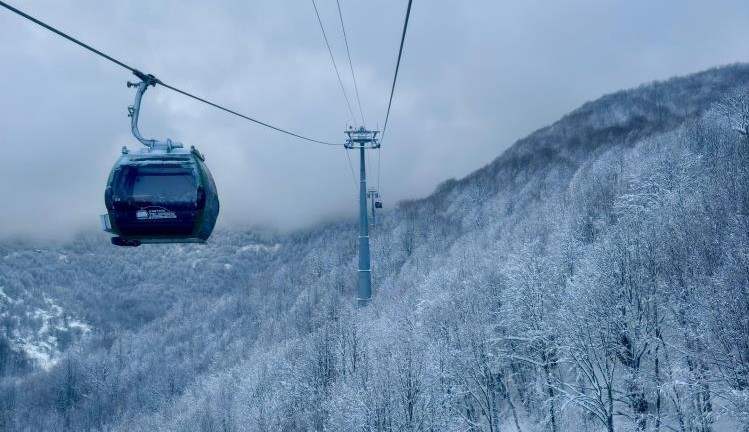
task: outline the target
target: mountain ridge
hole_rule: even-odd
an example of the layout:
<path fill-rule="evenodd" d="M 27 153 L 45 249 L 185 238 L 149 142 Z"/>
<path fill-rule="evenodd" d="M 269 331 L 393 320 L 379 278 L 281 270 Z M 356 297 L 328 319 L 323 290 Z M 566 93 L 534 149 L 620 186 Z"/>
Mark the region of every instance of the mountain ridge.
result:
<path fill-rule="evenodd" d="M 578 158 L 581 152 L 593 150 L 588 143 L 575 142 L 571 139 L 555 146 L 547 141 L 549 134 L 577 135 L 582 132 L 591 136 L 590 140 L 601 144 L 611 140 L 604 135 L 611 132 L 625 133 L 625 142 L 632 143 L 641 137 L 637 136 L 626 136 L 627 131 L 638 130 L 635 126 L 641 118 L 631 118 L 631 114 L 620 117 L 635 123 L 627 125 L 614 121 L 603 128 L 599 127 L 600 121 L 582 128 L 568 123 L 583 123 L 601 111 L 617 109 L 616 103 L 632 103 L 628 96 L 638 93 L 637 101 L 642 104 L 640 108 L 658 109 L 658 129 L 649 133 L 662 133 L 675 128 L 685 120 L 698 118 L 712 103 L 717 102 L 716 94 L 725 94 L 727 90 L 738 85 L 749 85 L 749 63 L 735 63 L 730 65 L 715 67 L 702 71 L 661 81 L 657 80 L 642 84 L 626 90 L 619 90 L 584 103 L 580 106 L 551 124 L 535 130 L 527 136 L 516 141 L 491 162 L 460 179 L 450 179 L 441 183 L 430 196 L 414 200 L 427 199 L 463 182 L 468 182 L 477 177 L 484 177 L 489 172 L 499 170 L 501 165 L 526 164 L 530 163 L 536 166 L 543 166 L 545 161 L 554 156 L 565 157 L 571 162 Z M 678 100 L 664 106 L 660 106 L 656 97 L 668 92 L 671 97 L 674 89 L 679 93 Z M 571 155 L 563 155 L 555 147 L 565 148 L 582 146 L 582 148 Z M 646 98 L 639 94 L 644 91 L 648 93 Z M 535 157 L 542 158 L 539 162 L 533 161 Z M 698 95 L 694 98 L 695 91 L 699 91 Z M 681 114 L 676 110 L 684 110 Z"/>

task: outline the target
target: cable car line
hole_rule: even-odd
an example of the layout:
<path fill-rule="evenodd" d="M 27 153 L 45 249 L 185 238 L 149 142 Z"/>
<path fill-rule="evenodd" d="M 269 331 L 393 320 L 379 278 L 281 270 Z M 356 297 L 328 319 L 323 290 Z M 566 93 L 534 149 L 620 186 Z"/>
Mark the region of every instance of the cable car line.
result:
<path fill-rule="evenodd" d="M 107 180 L 104 199 L 107 213 L 100 216 L 102 230 L 116 235 L 109 240 L 116 246 L 138 246 L 145 243 L 205 243 L 213 231 L 219 213 L 220 205 L 215 182 L 205 163 L 205 158 L 194 146 L 187 150 L 180 141 L 145 139 L 137 128 L 143 95 L 148 88 L 158 85 L 227 113 L 299 139 L 330 146 L 343 146 L 356 187 L 356 177 L 348 149 L 358 149 L 360 153 L 359 204 L 360 209 L 359 238 L 358 299 L 361 306 L 371 301 L 371 270 L 367 213 L 368 198 L 372 199 L 372 219 L 374 223 L 375 208 L 382 208 L 379 194 L 381 163 L 378 152 L 377 189 L 367 190 L 365 167 L 370 158 L 365 149 L 380 149 L 387 128 L 413 0 L 408 2 L 385 120 L 380 139 L 375 139 L 379 131 L 367 130 L 341 8 L 340 0 L 336 3 L 362 124 L 356 130 L 350 125 L 345 132 L 349 138 L 344 145 L 313 139 L 266 123 L 166 83 L 153 75 L 145 73 L 0 0 L 0 6 L 53 33 L 127 70 L 140 79 L 139 83 L 127 83 L 127 87 L 137 87 L 134 104 L 128 107 L 133 136 L 145 147 L 132 153 L 127 147 L 122 147 L 122 154 L 113 167 Z M 315 0 L 311 1 L 351 118 L 355 124 L 356 119 L 329 41 Z"/>
<path fill-rule="evenodd" d="M 380 145 L 384 139 L 389 119 L 394 92 L 399 70 L 408 25 L 409 21 L 412 3 L 413 0 L 409 0 L 406 13 L 399 49 L 390 95 L 385 120 L 380 138 Z M 378 158 L 377 169 L 377 190 L 381 192 L 381 187 L 380 183 L 381 175 L 381 154 L 382 148 L 381 145 L 378 149 L 377 158 Z"/>
<path fill-rule="evenodd" d="M 333 146 L 342 146 L 342 144 L 328 142 L 311 138 L 277 127 L 217 104 L 165 83 L 152 75 L 142 73 L 137 69 L 101 51 L 94 48 L 89 45 L 26 13 L 0 0 L 0 6 L 1 6 L 32 22 L 105 59 L 115 64 L 128 70 L 143 81 L 150 80 L 153 84 L 157 84 L 188 97 L 204 103 L 218 109 L 263 126 L 288 135 L 307 141 L 319 144 Z"/>
<path fill-rule="evenodd" d="M 348 149 L 344 148 L 349 165 L 352 176 L 353 181 L 354 181 L 353 185 L 356 191 L 357 188 L 358 190 L 358 180 L 356 179 L 356 175 L 354 171 L 352 161 L 351 161 Z"/>
<path fill-rule="evenodd" d="M 1 6 L 54 33 L 98 55 L 132 72 L 135 74 L 136 69 L 86 44 L 47 24 L 0 0 L 0 6 Z"/>
<path fill-rule="evenodd" d="M 335 146 L 342 146 L 342 144 L 327 142 L 314 139 L 297 134 L 274 126 L 259 120 L 247 116 L 197 96 L 164 83 L 159 80 L 157 80 L 160 85 L 188 97 L 204 103 L 221 110 L 239 117 L 280 132 L 300 139 L 324 145 Z"/>
<path fill-rule="evenodd" d="M 406 13 L 403 29 L 396 65 L 395 71 L 392 84 L 391 89 L 387 111 L 382 133 L 380 139 L 380 144 L 384 138 L 387 128 L 393 97 L 401 60 L 410 14 L 412 3 L 413 0 L 409 0 Z"/>
<path fill-rule="evenodd" d="M 315 0 L 312 0 L 312 2 L 319 25 L 328 51 L 343 95 L 346 101 L 347 106 L 352 119 L 356 124 L 356 119 L 354 114 L 338 68 L 322 22 Z M 344 35 L 344 40 L 346 41 L 346 45 L 348 57 L 357 97 L 360 113 L 362 117 L 362 123 L 364 123 L 364 117 L 354 75 L 353 67 L 351 61 L 347 39 L 340 9 L 340 5 L 338 5 L 339 16 Z M 355 189 L 358 189 L 358 182 L 347 147 L 345 151 L 354 183 L 353 185 Z"/>
<path fill-rule="evenodd" d="M 338 68 L 333 55 L 332 50 L 319 13 L 315 0 L 312 0 L 313 7 L 328 51 L 338 80 L 350 114 L 353 121 L 356 123 L 356 119 L 352 108 L 344 85 Z"/>
<path fill-rule="evenodd" d="M 366 123 L 363 111 L 357 83 L 351 58 L 349 45 L 346 32 L 340 4 L 340 0 L 336 0 L 338 11 L 340 21 L 345 43 L 347 55 L 353 82 L 359 110 L 362 119 L 362 123 L 366 128 Z"/>
<path fill-rule="evenodd" d="M 381 158 L 381 147 L 377 149 L 377 189 L 380 193 L 381 191 L 380 182 L 381 174 L 380 176 Z"/>

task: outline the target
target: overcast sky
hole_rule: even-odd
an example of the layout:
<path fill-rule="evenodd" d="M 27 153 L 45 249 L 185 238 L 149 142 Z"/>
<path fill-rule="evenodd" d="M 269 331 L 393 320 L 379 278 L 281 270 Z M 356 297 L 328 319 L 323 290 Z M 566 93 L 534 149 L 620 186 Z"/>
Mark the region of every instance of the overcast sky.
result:
<path fill-rule="evenodd" d="M 381 190 L 388 208 L 400 199 L 426 196 L 443 180 L 468 174 L 491 161 L 516 140 L 552 122 L 583 103 L 610 92 L 719 65 L 749 60 L 749 4 L 744 0 L 586 0 L 415 0 L 387 138 L 381 154 Z M 12 0 L 15 6 L 162 80 L 278 126 L 326 140 L 343 141 L 343 130 L 351 121 L 309 0 L 195 1 Z M 62 238 L 83 230 L 98 230 L 98 215 L 104 213 L 103 192 L 107 176 L 123 145 L 139 147 L 130 134 L 126 109 L 135 93 L 126 87 L 128 72 L 2 9 L 0 13 L 1 102 L 0 107 L 0 238 L 31 236 Z M 195 145 L 206 155 L 221 196 L 220 227 L 263 225 L 285 230 L 307 226 L 326 219 L 355 216 L 357 189 L 343 149 L 306 143 L 231 116 L 159 87 L 145 93 L 140 129 L 147 137 L 168 138 Z M 407 0 L 341 0 L 367 126 L 375 127 L 383 122 Z M 349 94 L 354 95 L 334 0 L 316 0 Z M 376 178 L 377 156 L 372 153 L 369 178 Z"/>

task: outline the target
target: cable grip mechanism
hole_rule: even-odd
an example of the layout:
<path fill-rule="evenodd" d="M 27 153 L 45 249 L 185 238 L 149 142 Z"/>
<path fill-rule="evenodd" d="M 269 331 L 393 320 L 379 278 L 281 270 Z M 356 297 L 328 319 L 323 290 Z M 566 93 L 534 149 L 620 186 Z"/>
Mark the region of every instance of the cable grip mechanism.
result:
<path fill-rule="evenodd" d="M 172 141 L 170 138 L 165 141 L 160 141 L 153 139 L 147 139 L 143 137 L 138 128 L 138 124 L 140 109 L 143 95 L 149 86 L 154 86 L 160 82 L 156 77 L 150 74 L 145 74 L 135 69 L 132 73 L 142 81 L 138 83 L 127 81 L 127 87 L 137 87 L 134 104 L 128 107 L 128 115 L 131 119 L 131 130 L 135 138 L 150 149 L 159 148 L 164 148 L 167 152 L 174 148 L 179 148 L 183 147 L 182 143 Z"/>

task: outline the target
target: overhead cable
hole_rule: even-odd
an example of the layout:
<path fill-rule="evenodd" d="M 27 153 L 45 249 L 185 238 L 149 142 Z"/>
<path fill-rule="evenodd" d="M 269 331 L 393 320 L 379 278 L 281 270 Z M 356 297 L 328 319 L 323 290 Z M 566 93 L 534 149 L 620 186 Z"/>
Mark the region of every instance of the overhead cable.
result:
<path fill-rule="evenodd" d="M 358 181 L 357 179 L 354 171 L 352 162 L 347 148 L 344 148 L 349 165 L 352 176 L 353 181 L 354 181 L 353 185 L 356 191 L 357 189 L 358 191 Z"/>
<path fill-rule="evenodd" d="M 315 0 L 311 0 L 313 5 L 316 16 L 328 51 L 343 95 L 347 105 L 350 114 L 352 119 L 356 124 L 356 119 L 354 114 L 344 85 L 342 81 L 341 76 L 333 55 L 332 50 L 319 13 Z"/>
<path fill-rule="evenodd" d="M 142 80 L 147 79 L 149 75 L 142 73 L 137 69 L 101 51 L 94 48 L 89 45 L 26 13 L 0 0 L 0 6 L 1 6 L 40 26 L 89 51 L 113 63 L 126 69 Z M 213 107 L 244 119 L 285 134 L 307 141 L 324 145 L 339 146 L 344 145 L 310 138 L 269 124 L 225 107 L 165 83 L 157 78 L 150 76 L 154 83 L 191 98 L 209 105 Z"/>
<path fill-rule="evenodd" d="M 362 121 L 362 125 L 366 127 L 366 123 L 363 111 L 356 78 L 353 66 L 351 57 L 349 44 L 345 27 L 340 4 L 340 0 L 336 0 L 340 21 L 345 43 L 347 55 L 353 82 L 358 105 L 358 106 Z"/>
<path fill-rule="evenodd" d="M 395 71 L 392 83 L 388 106 L 382 134 L 381 133 L 380 143 L 384 138 L 387 128 L 392 102 L 400 65 L 401 61 L 404 44 L 405 39 L 413 0 L 409 0 L 406 13 L 400 44 L 397 60 Z"/>

